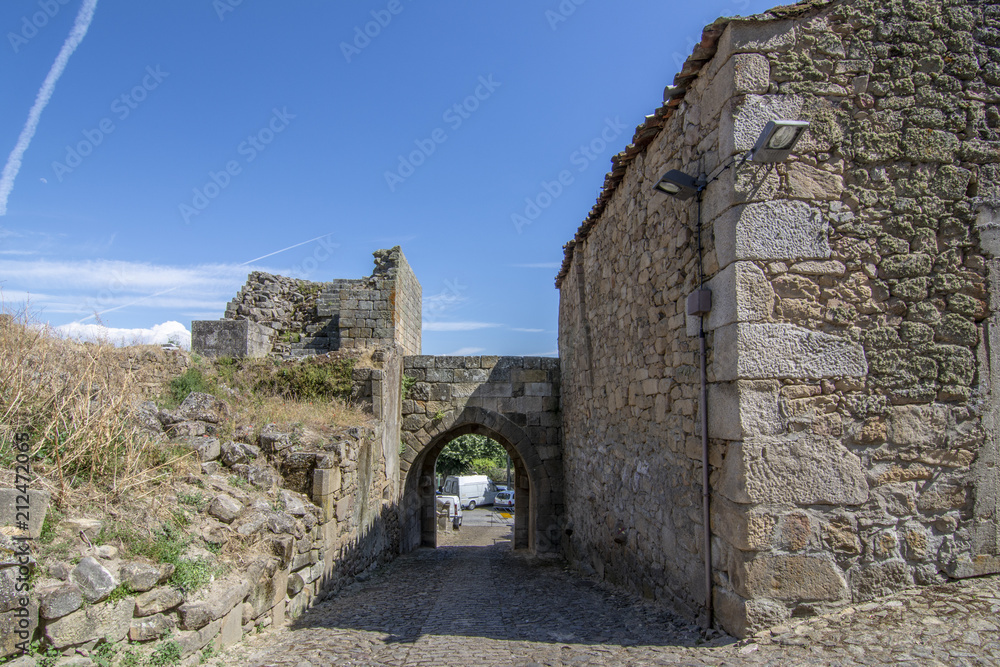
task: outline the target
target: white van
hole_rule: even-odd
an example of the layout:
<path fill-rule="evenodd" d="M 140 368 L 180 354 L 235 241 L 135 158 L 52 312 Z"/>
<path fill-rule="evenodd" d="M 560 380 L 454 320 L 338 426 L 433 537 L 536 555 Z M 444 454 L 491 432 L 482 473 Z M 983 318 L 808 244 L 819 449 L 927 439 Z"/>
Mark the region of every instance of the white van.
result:
<path fill-rule="evenodd" d="M 470 511 L 479 505 L 492 505 L 498 490 L 492 481 L 485 475 L 472 475 L 470 476 L 448 476 L 445 480 L 441 492 L 444 495 L 458 496 L 463 507 Z"/>

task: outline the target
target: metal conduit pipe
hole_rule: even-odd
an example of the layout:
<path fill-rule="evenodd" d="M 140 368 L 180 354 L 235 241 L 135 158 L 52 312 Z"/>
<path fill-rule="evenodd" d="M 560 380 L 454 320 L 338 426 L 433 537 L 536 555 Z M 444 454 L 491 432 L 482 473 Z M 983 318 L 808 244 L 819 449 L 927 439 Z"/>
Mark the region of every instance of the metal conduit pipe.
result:
<path fill-rule="evenodd" d="M 706 341 L 704 303 L 699 306 L 699 338 L 700 384 L 699 401 L 702 453 L 703 534 L 705 602 L 706 627 L 711 628 L 713 621 L 712 581 L 713 576 L 711 546 L 709 458 L 708 416 L 707 411 L 707 345 Z M 704 295 L 704 283 L 702 233 L 702 187 L 697 194 L 697 239 L 699 294 Z"/>

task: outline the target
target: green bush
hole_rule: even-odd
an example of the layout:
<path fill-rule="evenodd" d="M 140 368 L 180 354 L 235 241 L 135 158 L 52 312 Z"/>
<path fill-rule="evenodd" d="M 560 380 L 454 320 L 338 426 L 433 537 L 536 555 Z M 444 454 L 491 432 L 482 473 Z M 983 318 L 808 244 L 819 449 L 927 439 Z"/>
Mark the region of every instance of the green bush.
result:
<path fill-rule="evenodd" d="M 214 388 L 210 382 L 204 375 L 200 369 L 196 367 L 192 367 L 187 369 L 184 373 L 171 380 L 169 386 L 169 395 L 165 398 L 175 406 L 180 404 L 191 392 L 214 393 Z"/>
<path fill-rule="evenodd" d="M 194 559 L 179 559 L 174 563 L 175 569 L 169 580 L 170 584 L 187 594 L 196 591 L 209 584 L 217 569 L 208 559 L 196 558 Z"/>
<path fill-rule="evenodd" d="M 181 657 L 181 647 L 177 640 L 172 639 L 165 641 L 149 656 L 147 664 L 153 667 L 168 667 L 179 664 Z"/>
<path fill-rule="evenodd" d="M 346 398 L 350 396 L 352 385 L 351 375 L 354 367 L 355 359 L 340 359 L 317 363 L 306 362 L 281 366 L 258 383 L 258 389 L 300 400 Z"/>

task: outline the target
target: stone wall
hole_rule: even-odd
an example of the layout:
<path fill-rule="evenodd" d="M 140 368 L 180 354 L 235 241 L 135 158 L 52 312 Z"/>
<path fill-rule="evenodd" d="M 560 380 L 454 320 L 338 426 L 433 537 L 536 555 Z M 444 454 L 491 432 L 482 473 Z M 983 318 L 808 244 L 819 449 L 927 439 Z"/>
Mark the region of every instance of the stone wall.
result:
<path fill-rule="evenodd" d="M 224 321 L 250 321 L 258 326 L 249 328 L 245 334 L 234 324 L 198 321 L 192 323 L 192 349 L 208 356 L 301 356 L 345 349 L 373 349 L 397 344 L 408 354 L 419 353 L 421 344 L 421 287 L 398 245 L 390 250 L 379 250 L 374 253 L 375 267 L 371 276 L 360 279 L 339 279 L 328 282 L 314 282 L 257 272 L 250 273 L 246 284 L 227 306 Z"/>
<path fill-rule="evenodd" d="M 684 298 L 696 287 L 695 203 L 654 195 L 652 187 L 667 169 L 720 176 L 704 191 L 704 268 L 715 303 L 705 322 L 709 355 L 714 606 L 719 624 L 739 636 L 798 615 L 944 579 L 999 571 L 996 400 L 991 392 L 995 364 L 983 324 L 997 306 L 990 296 L 996 252 L 984 250 L 984 229 L 995 229 L 1000 120 L 996 42 L 1000 13 L 994 3 L 942 0 L 894 3 L 809 1 L 754 18 L 713 23 L 667 94 L 668 102 L 639 128 L 632 146 L 617 156 L 598 204 L 570 244 L 559 278 L 568 515 L 572 523 L 571 557 L 610 580 L 694 610 L 705 602 L 701 585 L 700 442 L 697 414 L 697 319 L 684 316 Z M 773 166 L 737 162 L 769 119 L 808 119 L 812 125 L 787 162 Z"/>
<path fill-rule="evenodd" d="M 436 506 L 433 483 L 436 456 L 455 437 L 469 433 L 483 434 L 503 444 L 514 464 L 516 490 L 514 547 L 527 549 L 537 554 L 554 554 L 560 551 L 564 525 L 559 359 L 536 357 L 483 356 L 404 356 L 403 372 L 413 382 L 402 402 L 400 469 L 405 483 L 401 521 L 403 550 L 436 545 L 434 522 Z"/>
<path fill-rule="evenodd" d="M 275 333 L 273 329 L 247 319 L 226 319 L 215 321 L 192 321 L 192 352 L 206 356 L 240 358 L 260 358 L 268 355 L 271 349 L 271 339 Z M 262 274 L 255 274 L 252 278 L 260 278 Z"/>
<path fill-rule="evenodd" d="M 75 542 L 91 544 L 78 563 L 46 562 L 44 570 L 30 558 L 35 571 L 26 609 L 31 633 L 23 646 L 35 639 L 69 656 L 77 649 L 92 650 L 97 643 L 133 641 L 133 649 L 146 654 L 173 641 L 184 659 L 213 642 L 215 649 L 237 643 L 249 631 L 300 616 L 320 596 L 330 595 L 400 553 L 398 511 L 398 428 L 393 434 L 393 448 L 387 455 L 384 426 L 346 428 L 326 438 L 307 430 L 282 430 L 271 424 L 254 437 L 251 429 L 239 430 L 231 442 L 199 435 L 186 440 L 201 463 L 201 474 L 187 476 L 159 493 L 174 494 L 174 517 L 193 511 L 197 516 L 188 518 L 197 537 L 182 558 L 212 562 L 217 552 L 232 550 L 240 560 L 225 576 L 199 591 L 184 591 L 170 578 L 175 566 L 133 556 L 123 557 L 114 541 L 101 543 L 102 525 L 112 534 L 121 527 L 79 515 L 65 516 L 54 530 Z M 0 658 L 21 652 L 16 634 L 21 594 L 16 592 L 19 564 L 12 530 L 14 511 L 0 515 L 0 577 Z M 202 424 L 202 433 L 229 410 L 212 396 L 193 394 L 175 411 L 161 411 L 157 418 L 164 423 Z M 33 524 L 25 537 L 38 539 L 49 496 L 45 491 L 31 490 Z M 0 489 L 0 497 L 13 508 L 15 489 Z M 213 553 L 197 545 L 203 542 L 216 547 Z M 182 493 L 188 501 L 177 505 Z"/>

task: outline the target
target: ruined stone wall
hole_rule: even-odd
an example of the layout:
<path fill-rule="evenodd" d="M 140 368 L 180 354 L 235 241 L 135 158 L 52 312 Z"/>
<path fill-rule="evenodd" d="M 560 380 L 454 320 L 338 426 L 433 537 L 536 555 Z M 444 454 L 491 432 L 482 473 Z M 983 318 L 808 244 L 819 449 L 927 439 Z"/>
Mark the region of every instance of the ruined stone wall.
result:
<path fill-rule="evenodd" d="M 374 253 L 375 267 L 371 276 L 359 279 L 339 279 L 327 282 L 315 282 L 258 272 L 252 272 L 238 294 L 227 306 L 224 320 L 249 321 L 256 324 L 245 332 L 231 325 L 208 321 L 192 322 L 192 348 L 209 356 L 301 356 L 345 349 L 371 349 L 399 344 L 407 355 L 419 353 L 421 342 L 421 286 L 398 246 L 390 250 L 379 250 Z"/>
<path fill-rule="evenodd" d="M 668 168 L 713 175 L 749 148 L 768 119 L 805 119 L 813 123 L 788 162 L 774 166 L 738 164 L 726 169 L 704 192 L 705 267 L 715 303 L 705 320 L 709 349 L 714 604 L 720 624 L 740 636 L 790 617 L 889 593 L 917 583 L 998 571 L 995 403 L 989 377 L 996 365 L 983 341 L 993 254 L 984 252 L 980 227 L 996 227 L 984 204 L 998 202 L 998 9 L 994 3 L 941 0 L 889 4 L 853 0 L 803 3 L 773 15 L 712 25 L 682 73 L 663 112 L 663 128 L 644 149 L 619 155 L 609 193 L 570 246 L 561 276 L 560 347 L 563 368 L 567 487 L 576 554 L 591 554 L 589 565 L 634 589 L 699 605 L 700 532 L 695 348 L 698 318 L 684 318 L 682 298 L 693 289 L 695 268 L 689 230 L 695 204 L 652 197 L 651 187 Z M 656 128 L 648 121 L 636 140 Z"/>
<path fill-rule="evenodd" d="M 346 428 L 325 436 L 306 429 L 282 429 L 270 423 L 256 436 L 253 429 L 239 429 L 231 442 L 208 436 L 174 437 L 177 446 L 189 446 L 201 469 L 161 491 L 197 500 L 173 507 L 174 518 L 183 514 L 193 539 L 182 560 L 202 559 L 202 567 L 214 567 L 218 552 L 235 549 L 239 558 L 214 583 L 198 590 L 182 590 L 170 576 L 175 567 L 123 551 L 116 534 L 112 518 L 94 519 L 84 507 L 68 517 L 53 511 L 48 518 L 55 533 L 75 546 L 73 564 L 47 558 L 44 567 L 30 559 L 35 576 L 28 593 L 17 593 L 14 586 L 18 571 L 17 558 L 0 559 L 0 659 L 18 653 L 34 640 L 70 655 L 73 649 L 92 649 L 96 642 L 133 642 L 132 648 L 146 656 L 172 642 L 184 659 L 213 642 L 216 649 L 239 642 L 246 634 L 299 616 L 322 596 L 334 593 L 399 554 L 399 525 L 395 494 L 398 483 L 398 449 L 387 457 L 378 425 Z M 202 433 L 229 410 L 213 396 L 192 393 L 176 411 L 161 411 L 153 420 L 176 426 L 200 423 Z M 0 489 L 0 521 L 0 548 L 13 554 L 15 489 Z M 38 540 L 50 498 L 48 491 L 31 490 L 33 522 L 25 537 Z M 28 597 L 26 637 L 14 634 L 20 620 L 19 599 Z M 29 550 L 37 557 L 40 545 L 29 540 Z M 202 541 L 217 548 L 211 552 L 199 546 Z M 151 526 L 158 524 L 155 515 L 148 516 Z"/>

